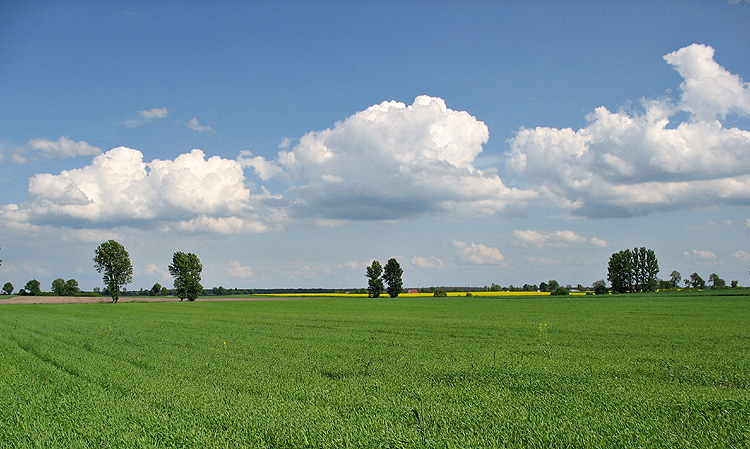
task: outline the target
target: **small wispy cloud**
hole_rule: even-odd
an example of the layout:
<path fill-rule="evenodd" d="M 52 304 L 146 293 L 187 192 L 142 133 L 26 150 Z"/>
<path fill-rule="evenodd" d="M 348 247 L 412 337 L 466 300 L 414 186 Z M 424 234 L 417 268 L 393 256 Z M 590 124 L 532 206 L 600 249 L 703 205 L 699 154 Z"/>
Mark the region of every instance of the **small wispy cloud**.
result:
<path fill-rule="evenodd" d="M 189 121 L 187 122 L 187 126 L 191 129 L 198 132 L 208 132 L 213 131 L 212 127 L 211 126 L 207 126 L 201 125 L 196 117 L 194 117 Z"/>
<path fill-rule="evenodd" d="M 230 276 L 238 278 L 249 278 L 253 276 L 253 272 L 251 267 L 242 265 L 237 261 L 231 261 L 228 266 L 227 272 Z"/>
<path fill-rule="evenodd" d="M 58 140 L 54 141 L 44 138 L 35 138 L 30 140 L 25 147 L 21 147 L 11 150 L 10 157 L 15 163 L 24 163 L 28 161 L 24 154 L 33 153 L 40 155 L 48 159 L 57 158 L 71 158 L 79 156 L 94 156 L 102 153 L 101 149 L 84 141 L 74 141 L 65 136 L 61 136 Z"/>
<path fill-rule="evenodd" d="M 278 146 L 279 149 L 285 149 L 283 150 L 290 148 L 290 147 L 292 143 L 292 139 L 288 137 L 284 137 L 281 141 Z"/>
<path fill-rule="evenodd" d="M 444 266 L 442 260 L 436 257 L 432 256 L 430 257 L 416 256 L 411 259 L 411 263 L 416 266 L 422 268 L 440 268 Z"/>
<path fill-rule="evenodd" d="M 693 250 L 689 252 L 687 251 L 683 252 L 684 256 L 691 259 L 706 260 L 714 260 L 718 257 L 716 254 L 710 251 L 693 249 Z"/>
<path fill-rule="evenodd" d="M 166 117 L 169 113 L 167 108 L 150 108 L 152 109 L 138 111 L 139 118 L 128 119 L 121 124 L 126 127 L 131 128 L 139 126 L 146 124 L 150 122 L 154 119 Z"/>
<path fill-rule="evenodd" d="M 140 116 L 147 120 L 151 120 L 155 118 L 163 118 L 167 116 L 168 112 L 167 108 L 151 108 L 153 109 L 139 111 Z"/>

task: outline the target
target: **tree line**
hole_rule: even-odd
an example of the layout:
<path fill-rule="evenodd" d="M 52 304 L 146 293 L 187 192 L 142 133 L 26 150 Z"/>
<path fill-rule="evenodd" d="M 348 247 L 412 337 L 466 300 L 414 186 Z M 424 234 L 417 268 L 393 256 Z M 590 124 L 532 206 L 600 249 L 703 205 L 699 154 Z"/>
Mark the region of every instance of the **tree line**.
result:
<path fill-rule="evenodd" d="M 611 254 L 607 268 L 607 278 L 612 285 L 609 289 L 604 280 L 595 281 L 591 288 L 595 294 L 641 292 L 680 288 L 680 283 L 684 282 L 685 288 L 704 289 L 708 287 L 714 289 L 727 288 L 726 281 L 715 273 L 709 274 L 708 283 L 696 272 L 684 279 L 678 271 L 672 271 L 668 280 L 658 279 L 659 265 L 653 249 L 641 248 L 627 249 Z M 204 290 L 201 283 L 202 264 L 196 254 L 177 251 L 173 255 L 172 262 L 168 267 L 169 272 L 174 278 L 174 289 L 170 290 L 157 283 L 147 292 L 152 296 L 164 296 L 173 294 L 183 300 L 193 301 L 202 295 L 221 295 L 267 293 L 298 293 L 305 289 L 268 289 L 261 291 L 233 288 L 215 287 L 210 290 Z M 124 286 L 132 282 L 133 269 L 129 254 L 121 244 L 112 239 L 98 246 L 95 251 L 94 268 L 102 274 L 105 287 L 104 294 L 110 295 L 115 303 L 125 291 Z M 396 258 L 390 258 L 384 267 L 376 260 L 366 267 L 367 289 L 357 289 L 355 293 L 367 293 L 370 298 L 378 298 L 385 292 L 391 297 L 398 297 L 403 291 L 402 269 Z M 418 289 L 423 293 L 431 293 L 457 291 L 531 291 L 548 292 L 552 295 L 568 295 L 570 290 L 591 292 L 580 284 L 576 287 L 569 285 L 563 287 L 555 279 L 537 284 L 525 284 L 520 287 L 502 287 L 495 283 L 483 287 L 432 287 Z M 77 280 L 57 278 L 52 282 L 51 293 L 58 296 L 84 296 L 97 295 L 102 292 L 97 286 L 93 293 L 81 292 Z M 40 282 L 33 278 L 18 292 L 22 295 L 43 295 Z M 2 288 L 2 294 L 13 294 L 14 286 L 7 281 Z M 738 288 L 738 280 L 731 280 L 731 288 Z M 317 289 L 321 292 L 340 292 L 336 290 Z"/>

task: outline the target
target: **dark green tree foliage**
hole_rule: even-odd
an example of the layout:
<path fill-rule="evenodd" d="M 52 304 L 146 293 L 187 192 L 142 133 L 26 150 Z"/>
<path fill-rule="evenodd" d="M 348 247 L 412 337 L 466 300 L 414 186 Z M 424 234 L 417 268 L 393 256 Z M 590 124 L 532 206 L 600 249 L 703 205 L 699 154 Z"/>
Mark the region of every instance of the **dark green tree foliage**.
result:
<path fill-rule="evenodd" d="M 568 289 L 564 287 L 560 286 L 559 286 L 550 292 L 550 296 L 565 296 L 570 294 Z"/>
<path fill-rule="evenodd" d="M 393 298 L 397 297 L 403 291 L 403 284 L 402 277 L 403 271 L 399 264 L 395 258 L 389 259 L 384 268 L 383 279 L 387 285 L 387 289 L 386 290 L 389 296 Z"/>
<path fill-rule="evenodd" d="M 627 249 L 611 255 L 608 266 L 608 278 L 612 285 L 612 290 L 619 293 L 645 291 L 653 291 L 657 289 L 658 285 L 657 275 L 659 271 L 658 262 L 653 250 L 642 248 Z"/>
<path fill-rule="evenodd" d="M 40 295 L 41 293 L 41 289 L 40 287 L 41 285 L 39 281 L 35 279 L 28 281 L 24 288 L 28 295 Z"/>
<path fill-rule="evenodd" d="M 725 280 L 721 279 L 716 273 L 712 273 L 709 277 L 709 282 L 711 283 L 711 287 L 714 288 L 722 288 L 726 287 L 726 283 Z"/>
<path fill-rule="evenodd" d="M 78 281 L 74 279 L 71 279 L 67 281 L 61 278 L 53 280 L 51 288 L 54 293 L 59 296 L 71 296 L 76 294 L 80 292 Z"/>
<path fill-rule="evenodd" d="M 65 279 L 59 278 L 53 281 L 51 286 L 52 292 L 59 296 L 63 296 L 67 295 L 67 287 L 65 283 Z"/>
<path fill-rule="evenodd" d="M 368 296 L 372 298 L 379 298 L 384 289 L 384 285 L 381 277 L 383 270 L 381 265 L 378 261 L 374 260 L 371 265 L 366 268 L 366 276 L 368 279 Z"/>
<path fill-rule="evenodd" d="M 116 303 L 120 296 L 122 287 L 132 281 L 133 270 L 129 255 L 123 246 L 119 243 L 113 240 L 108 240 L 97 247 L 95 251 L 94 266 L 99 273 L 104 273 L 103 280 L 112 298 L 112 302 Z"/>
<path fill-rule="evenodd" d="M 593 283 L 593 286 L 594 294 L 599 295 L 608 293 L 608 288 L 607 290 L 606 284 L 604 280 L 598 280 Z"/>
<path fill-rule="evenodd" d="M 179 297 L 181 301 L 186 298 L 190 301 L 194 301 L 202 292 L 203 288 L 200 282 L 201 279 L 202 265 L 198 257 L 194 253 L 174 252 L 172 264 L 169 265 L 169 273 L 175 278 L 174 283 L 175 294 Z"/>
<path fill-rule="evenodd" d="M 3 292 L 8 295 L 12 294 L 14 287 L 10 282 L 6 282 L 3 287 Z"/>
<path fill-rule="evenodd" d="M 701 278 L 702 277 L 695 272 L 694 273 L 690 275 L 690 279 L 685 281 L 688 282 L 692 288 L 701 289 L 705 289 L 706 283 L 705 285 L 705 281 Z"/>
<path fill-rule="evenodd" d="M 74 279 L 70 279 L 66 281 L 67 294 L 70 295 L 75 295 L 81 292 L 80 291 L 80 290 L 78 281 Z"/>
<path fill-rule="evenodd" d="M 155 283 L 152 287 L 149 292 L 150 294 L 150 296 L 158 296 L 161 292 L 162 287 L 159 283 Z"/>

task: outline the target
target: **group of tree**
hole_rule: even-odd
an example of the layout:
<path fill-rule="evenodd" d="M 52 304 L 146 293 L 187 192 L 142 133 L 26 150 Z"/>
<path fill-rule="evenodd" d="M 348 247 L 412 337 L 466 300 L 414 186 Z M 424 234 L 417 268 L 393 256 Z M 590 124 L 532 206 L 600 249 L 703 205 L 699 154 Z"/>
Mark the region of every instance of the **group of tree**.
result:
<path fill-rule="evenodd" d="M 72 296 L 77 294 L 81 292 L 79 286 L 78 281 L 74 279 L 70 279 L 66 281 L 61 278 L 57 278 L 52 283 L 52 292 L 59 296 Z"/>
<path fill-rule="evenodd" d="M 370 266 L 366 267 L 366 277 L 368 280 L 368 289 L 367 287 L 368 296 L 372 298 L 378 298 L 385 290 L 391 298 L 396 298 L 403 290 L 403 284 L 402 277 L 403 271 L 399 264 L 395 258 L 390 258 L 383 268 L 378 261 L 374 260 Z M 388 287 L 383 287 L 385 283 Z"/>
<path fill-rule="evenodd" d="M 608 278 L 611 283 L 613 291 L 618 293 L 648 291 L 655 291 L 659 286 L 657 275 L 659 271 L 658 261 L 653 250 L 642 247 L 631 250 L 627 249 L 613 254 L 610 258 L 608 266 Z"/>
<path fill-rule="evenodd" d="M 97 247 L 95 251 L 94 266 L 99 273 L 103 273 L 103 281 L 112 298 L 112 302 L 116 303 L 121 295 L 121 289 L 132 281 L 133 269 L 129 254 L 121 244 L 113 240 L 108 240 Z M 202 293 L 203 288 L 200 282 L 201 278 L 202 266 L 197 256 L 192 253 L 175 252 L 171 263 L 168 268 L 170 273 L 174 278 L 174 291 L 181 301 L 185 299 L 193 301 Z M 156 289 L 161 294 L 165 290 L 157 283 L 151 291 L 155 293 Z"/>

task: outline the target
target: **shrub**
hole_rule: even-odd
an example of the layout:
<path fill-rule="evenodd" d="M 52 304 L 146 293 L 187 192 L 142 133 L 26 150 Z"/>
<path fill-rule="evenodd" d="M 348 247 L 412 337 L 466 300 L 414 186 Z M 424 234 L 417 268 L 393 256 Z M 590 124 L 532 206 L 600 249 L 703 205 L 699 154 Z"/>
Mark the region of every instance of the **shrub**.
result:
<path fill-rule="evenodd" d="M 569 290 L 566 288 L 561 286 L 550 292 L 550 296 L 560 296 L 569 295 Z"/>
<path fill-rule="evenodd" d="M 436 289 L 433 295 L 435 297 L 447 297 L 447 293 L 444 290 L 440 289 Z"/>

